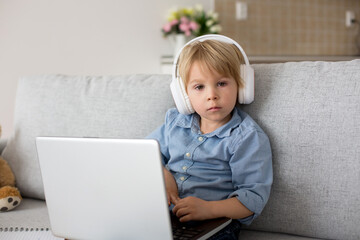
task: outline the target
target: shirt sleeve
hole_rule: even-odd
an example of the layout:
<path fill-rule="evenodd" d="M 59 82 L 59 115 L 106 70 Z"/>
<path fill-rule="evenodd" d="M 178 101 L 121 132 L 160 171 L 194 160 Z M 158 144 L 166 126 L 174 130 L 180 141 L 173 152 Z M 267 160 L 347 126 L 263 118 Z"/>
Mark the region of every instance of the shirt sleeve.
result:
<path fill-rule="evenodd" d="M 171 126 L 175 116 L 176 115 L 174 109 L 171 109 L 167 111 L 165 118 L 165 122 L 146 137 L 146 139 L 152 139 L 157 140 L 160 146 L 160 150 L 162 155 L 162 162 L 165 167 L 166 165 L 169 160 L 170 156 L 168 147 L 169 145 L 169 130 Z"/>
<path fill-rule="evenodd" d="M 269 140 L 265 133 L 260 129 L 254 128 L 246 133 L 237 138 L 237 141 L 234 141 L 232 146 L 233 154 L 230 160 L 230 165 L 232 173 L 232 179 L 235 191 L 228 197 L 236 197 L 245 206 L 254 213 L 252 216 L 238 220 L 242 223 L 248 225 L 257 217 L 260 215 L 268 200 L 273 179 L 272 160 L 272 154 Z"/>

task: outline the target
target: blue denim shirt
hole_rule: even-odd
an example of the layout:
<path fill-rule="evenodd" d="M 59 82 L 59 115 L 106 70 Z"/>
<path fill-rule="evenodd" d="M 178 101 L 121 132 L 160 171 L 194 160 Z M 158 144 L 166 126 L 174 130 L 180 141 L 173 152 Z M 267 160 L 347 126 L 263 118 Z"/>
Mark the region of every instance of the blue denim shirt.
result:
<path fill-rule="evenodd" d="M 273 177 L 272 166 L 272 155 L 268 137 L 249 115 L 235 107 L 229 122 L 210 133 L 202 134 L 199 125 L 199 117 L 196 113 L 189 115 L 182 115 L 175 109 L 169 109 L 166 115 L 165 123 L 147 137 L 159 141 L 164 165 L 173 175 L 177 183 L 180 198 L 194 196 L 208 201 L 225 199 L 235 197 L 251 211 L 255 214 L 245 219 L 239 219 L 240 223 L 250 224 L 262 211 L 269 197 Z"/>

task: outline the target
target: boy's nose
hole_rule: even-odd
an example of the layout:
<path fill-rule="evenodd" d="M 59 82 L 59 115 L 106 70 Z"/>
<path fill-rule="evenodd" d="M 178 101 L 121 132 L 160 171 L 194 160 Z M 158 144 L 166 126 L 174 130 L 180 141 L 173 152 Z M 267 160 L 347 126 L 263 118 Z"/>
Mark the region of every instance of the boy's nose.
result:
<path fill-rule="evenodd" d="M 215 90 L 211 89 L 210 89 L 208 93 L 208 98 L 206 98 L 210 101 L 211 100 L 217 100 L 218 99 L 218 95 Z"/>
<path fill-rule="evenodd" d="M 208 97 L 208 100 L 217 100 L 218 97 L 216 96 L 212 96 Z"/>

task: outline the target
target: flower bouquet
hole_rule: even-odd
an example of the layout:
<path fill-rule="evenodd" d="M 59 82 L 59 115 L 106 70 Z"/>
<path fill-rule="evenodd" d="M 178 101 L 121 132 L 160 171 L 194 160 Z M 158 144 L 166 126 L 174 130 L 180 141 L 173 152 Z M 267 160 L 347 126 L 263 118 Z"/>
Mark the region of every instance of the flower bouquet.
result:
<path fill-rule="evenodd" d="M 170 35 L 179 34 L 183 34 L 188 37 L 193 36 L 197 37 L 206 34 L 218 34 L 221 30 L 221 26 L 219 25 L 218 14 L 211 11 L 205 12 L 201 5 L 197 5 L 193 8 L 183 8 L 171 9 L 167 17 L 167 23 L 162 27 L 162 31 L 164 38 Z"/>

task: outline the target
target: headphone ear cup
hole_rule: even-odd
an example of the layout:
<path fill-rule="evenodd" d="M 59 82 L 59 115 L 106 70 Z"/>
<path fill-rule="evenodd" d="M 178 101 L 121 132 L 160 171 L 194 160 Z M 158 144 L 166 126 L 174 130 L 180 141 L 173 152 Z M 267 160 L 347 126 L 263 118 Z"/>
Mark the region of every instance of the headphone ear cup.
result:
<path fill-rule="evenodd" d="M 174 101 L 178 110 L 181 114 L 188 115 L 195 112 L 192 106 L 188 96 L 185 89 L 182 79 L 179 77 L 174 77 L 171 82 L 170 87 Z"/>
<path fill-rule="evenodd" d="M 250 66 L 243 64 L 240 67 L 241 78 L 243 79 L 244 83 L 245 86 L 243 88 L 239 88 L 238 95 L 238 102 L 241 104 L 249 104 L 253 102 L 254 100 L 255 82 L 254 73 L 254 69 Z"/>

